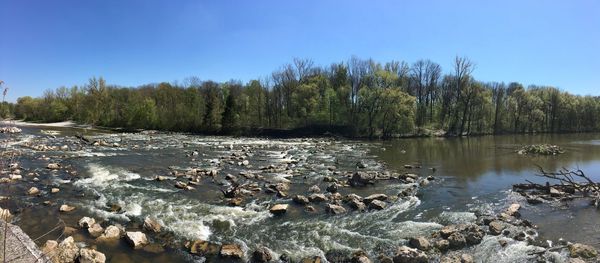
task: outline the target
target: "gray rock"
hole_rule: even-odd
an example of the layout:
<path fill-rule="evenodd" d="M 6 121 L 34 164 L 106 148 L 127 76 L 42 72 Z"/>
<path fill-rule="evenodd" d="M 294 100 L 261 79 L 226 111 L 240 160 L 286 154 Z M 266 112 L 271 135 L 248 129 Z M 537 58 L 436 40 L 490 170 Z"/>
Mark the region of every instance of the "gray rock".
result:
<path fill-rule="evenodd" d="M 376 210 L 380 210 L 384 209 L 387 205 L 385 202 L 378 200 L 373 200 L 373 201 L 369 203 L 369 208 L 372 209 Z"/>
<path fill-rule="evenodd" d="M 83 248 L 80 250 L 79 263 L 103 263 L 107 260 L 104 254 L 93 249 Z"/>
<path fill-rule="evenodd" d="M 337 215 L 337 214 L 341 214 L 346 213 L 346 209 L 343 207 L 339 205 L 332 204 L 328 204 L 327 207 L 327 211 L 330 213 Z"/>
<path fill-rule="evenodd" d="M 430 244 L 428 240 L 424 237 L 420 236 L 420 237 L 411 238 L 409 241 L 410 246 L 411 246 L 420 250 L 426 251 L 430 249 Z"/>
<path fill-rule="evenodd" d="M 399 247 L 393 260 L 394 263 L 427 263 L 428 261 L 428 256 L 423 252 L 416 249 L 411 248 L 404 246 L 400 247 Z"/>

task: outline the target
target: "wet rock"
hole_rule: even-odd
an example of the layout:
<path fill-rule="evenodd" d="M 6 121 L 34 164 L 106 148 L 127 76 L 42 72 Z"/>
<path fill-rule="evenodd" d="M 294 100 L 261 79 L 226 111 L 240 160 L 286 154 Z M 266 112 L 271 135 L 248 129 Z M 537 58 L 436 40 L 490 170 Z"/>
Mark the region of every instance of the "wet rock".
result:
<path fill-rule="evenodd" d="M 384 208 L 388 205 L 384 202 L 379 200 L 374 200 L 370 202 L 368 206 L 370 209 L 379 210 L 385 209 Z"/>
<path fill-rule="evenodd" d="M 575 244 L 570 244 L 568 247 L 569 252 L 571 257 L 579 258 L 583 258 L 587 259 L 596 257 L 598 254 L 597 250 L 593 247 L 588 245 L 577 243 L 573 243 Z"/>
<path fill-rule="evenodd" d="M 307 190 L 312 193 L 317 193 L 321 192 L 321 190 L 318 185 L 314 185 L 312 186 Z"/>
<path fill-rule="evenodd" d="M 363 186 L 371 184 L 374 184 L 375 177 L 374 176 L 364 172 L 355 172 L 351 178 L 348 183 L 352 186 L 356 187 L 357 186 Z"/>
<path fill-rule="evenodd" d="M 312 202 L 322 202 L 327 200 L 327 197 L 323 194 L 312 194 L 308 197 L 311 203 Z"/>
<path fill-rule="evenodd" d="M 429 250 L 430 246 L 430 244 L 428 240 L 424 237 L 420 237 L 411 238 L 409 241 L 409 245 L 412 247 L 417 248 L 417 249 L 426 251 Z"/>
<path fill-rule="evenodd" d="M 158 244 L 149 244 L 145 246 L 144 246 L 142 250 L 149 253 L 160 254 L 158 253 L 163 253 L 165 250 L 163 246 L 164 245 Z"/>
<path fill-rule="evenodd" d="M 301 205 L 305 205 L 309 203 L 310 202 L 308 198 L 302 195 L 297 195 L 292 198 L 292 200 L 296 203 Z"/>
<path fill-rule="evenodd" d="M 268 262 L 272 260 L 272 256 L 270 251 L 267 248 L 263 247 L 259 247 L 253 252 L 252 261 L 253 262 L 260 263 L 264 263 Z"/>
<path fill-rule="evenodd" d="M 93 224 L 87 229 L 89 234 L 93 237 L 95 237 L 95 238 L 100 236 L 103 234 L 104 230 L 101 226 L 100 224 L 96 223 L 94 224 Z"/>
<path fill-rule="evenodd" d="M 450 244 L 448 240 L 444 239 L 439 239 L 441 240 L 437 240 L 434 244 L 435 248 L 443 252 L 448 250 L 450 246 Z"/>
<path fill-rule="evenodd" d="M 354 253 L 353 253 L 351 258 L 350 261 L 352 263 L 371 263 L 371 261 L 368 257 L 366 253 L 363 251 L 358 251 Z"/>
<path fill-rule="evenodd" d="M 303 258 L 301 261 L 301 263 L 322 263 L 321 257 L 317 256 L 313 257 Z M 289 260 L 285 261 L 283 262 L 288 262 Z"/>
<path fill-rule="evenodd" d="M 410 248 L 406 246 L 401 246 L 403 247 L 399 247 L 393 260 L 394 263 L 427 263 L 428 261 L 428 256 L 423 252 L 416 249 Z"/>
<path fill-rule="evenodd" d="M 42 248 L 42 253 L 43 253 L 47 255 L 54 252 L 55 250 L 58 246 L 58 242 L 54 240 L 47 240 Z"/>
<path fill-rule="evenodd" d="M 0 208 L 0 219 L 1 219 L 7 222 L 10 222 L 13 216 L 12 215 L 8 209 L 6 209 Z"/>
<path fill-rule="evenodd" d="M 136 249 L 140 248 L 149 243 L 147 238 L 145 234 L 141 232 L 137 231 L 138 232 L 126 232 L 125 237 L 126 241 Z"/>
<path fill-rule="evenodd" d="M 460 256 L 456 255 L 452 256 L 448 256 L 444 257 L 440 260 L 440 263 L 473 263 L 474 261 L 472 256 L 468 254 L 461 254 Z"/>
<path fill-rule="evenodd" d="M 468 245 L 475 245 L 481 243 L 482 240 L 485 235 L 485 233 L 483 229 L 477 225 L 471 224 L 465 227 L 464 234 L 465 238 Z"/>
<path fill-rule="evenodd" d="M 328 204 L 327 207 L 327 211 L 330 213 L 337 215 L 337 214 L 341 214 L 346 213 L 346 209 L 343 207 L 339 205 L 332 204 Z"/>
<path fill-rule="evenodd" d="M 22 178 L 23 177 L 19 174 L 12 174 L 9 176 L 10 180 L 21 180 Z"/>
<path fill-rule="evenodd" d="M 90 227 L 96 223 L 96 222 L 94 218 L 87 217 L 83 217 L 78 221 L 78 225 L 82 228 L 86 229 Z"/>
<path fill-rule="evenodd" d="M 498 241 L 501 247 L 505 247 L 509 244 L 508 243 L 506 240 L 502 239 Z"/>
<path fill-rule="evenodd" d="M 356 199 L 353 199 L 348 202 L 348 205 L 353 209 L 361 211 L 366 209 L 366 206 L 363 202 Z"/>
<path fill-rule="evenodd" d="M 165 176 L 159 176 L 161 175 L 155 177 L 156 182 L 157 181 L 163 181 L 167 179 Z"/>
<path fill-rule="evenodd" d="M 504 228 L 503 224 L 500 221 L 496 220 L 489 223 L 489 230 L 492 235 L 499 235 L 503 232 L 502 231 Z"/>
<path fill-rule="evenodd" d="M 207 255 L 216 255 L 219 251 L 219 247 L 216 245 L 203 240 L 195 240 L 190 246 L 190 253 L 198 255 L 206 256 Z"/>
<path fill-rule="evenodd" d="M 51 193 L 57 193 L 61 190 L 58 188 L 52 188 L 51 191 Z"/>
<path fill-rule="evenodd" d="M 243 202 L 243 199 L 241 198 L 231 198 L 229 201 L 229 205 L 232 206 L 241 206 Z"/>
<path fill-rule="evenodd" d="M 287 212 L 288 204 L 274 204 L 269 210 L 272 214 L 277 215 L 281 215 Z"/>
<path fill-rule="evenodd" d="M 65 226 L 63 230 L 63 234 L 67 236 L 69 236 L 75 234 L 78 230 L 75 228 L 67 226 Z"/>
<path fill-rule="evenodd" d="M 520 208 L 521 207 L 520 204 L 516 203 L 513 203 L 507 208 L 506 213 L 507 215 L 512 216 L 518 217 L 518 211 Z"/>
<path fill-rule="evenodd" d="M 459 233 L 460 232 L 456 232 L 448 236 L 447 240 L 449 241 L 450 248 L 455 249 L 460 249 L 466 246 L 466 239 L 463 234 Z"/>
<path fill-rule="evenodd" d="M 450 235 L 459 231 L 457 227 L 454 225 L 447 225 L 449 226 L 444 226 L 439 232 L 440 235 L 444 238 L 448 238 Z"/>
<path fill-rule="evenodd" d="M 76 209 L 77 208 L 66 204 L 64 204 L 60 206 L 59 211 L 62 212 L 70 212 Z"/>
<path fill-rule="evenodd" d="M 116 204 L 111 204 L 109 210 L 111 212 L 112 212 L 116 213 L 121 211 L 122 209 L 122 207 L 120 205 Z"/>
<path fill-rule="evenodd" d="M 56 250 L 55 256 L 52 258 L 53 262 L 74 262 L 77 258 L 79 255 L 79 249 L 75 243 L 73 237 L 69 236 L 61 242 L 59 244 Z"/>
<path fill-rule="evenodd" d="M 98 240 L 115 240 L 120 238 L 121 236 L 121 230 L 117 227 L 113 225 L 112 225 L 110 226 L 109 226 L 105 229 L 103 234 L 99 237 L 98 236 Z"/>
<path fill-rule="evenodd" d="M 50 163 L 47 165 L 47 169 L 56 170 L 61 168 L 60 164 L 56 163 Z"/>
<path fill-rule="evenodd" d="M 362 162 L 357 162 L 356 165 L 357 168 L 363 169 L 368 167 L 367 164 L 366 164 Z"/>
<path fill-rule="evenodd" d="M 238 259 L 242 259 L 244 255 L 244 254 L 240 246 L 236 244 L 223 244 L 221 248 L 220 253 L 221 257 L 231 258 Z"/>
<path fill-rule="evenodd" d="M 80 250 L 80 254 L 79 259 L 78 258 L 79 263 L 103 263 L 107 260 L 104 254 L 93 249 L 83 248 Z"/>
<path fill-rule="evenodd" d="M 308 212 L 313 213 L 311 212 L 316 212 L 316 211 L 315 207 L 309 205 L 305 207 L 305 211 Z"/>
<path fill-rule="evenodd" d="M 158 233 L 161 231 L 161 226 L 159 222 L 155 219 L 150 217 L 146 217 L 143 224 L 143 228 L 146 230 L 151 232 Z"/>
<path fill-rule="evenodd" d="M 28 195 L 36 195 L 40 193 L 40 190 L 39 189 L 35 187 L 31 187 L 27 192 Z"/>
<path fill-rule="evenodd" d="M 331 184 L 326 188 L 327 192 L 334 193 L 338 192 L 339 187 L 337 183 L 333 183 Z"/>
<path fill-rule="evenodd" d="M 367 204 L 368 204 L 375 200 L 384 201 L 386 201 L 388 198 L 388 196 L 384 194 L 373 194 L 368 196 L 364 198 L 363 197 L 363 202 Z"/>
<path fill-rule="evenodd" d="M 533 196 L 528 196 L 526 199 L 526 201 L 530 204 L 538 204 L 543 203 L 543 200 L 541 198 Z"/>

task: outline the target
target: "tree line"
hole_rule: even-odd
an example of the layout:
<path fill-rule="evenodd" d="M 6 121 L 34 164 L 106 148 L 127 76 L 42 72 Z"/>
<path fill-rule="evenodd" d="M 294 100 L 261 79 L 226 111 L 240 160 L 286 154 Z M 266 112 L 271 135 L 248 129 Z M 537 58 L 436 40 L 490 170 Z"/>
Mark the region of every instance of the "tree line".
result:
<path fill-rule="evenodd" d="M 451 71 L 444 73 L 440 65 L 430 60 L 420 60 L 410 64 L 399 61 L 380 63 L 373 60 L 353 57 L 346 61 L 325 66 L 315 66 L 310 59 L 296 59 L 273 72 L 270 76 L 245 83 L 238 81 L 223 82 L 203 81 L 197 77 L 190 77 L 179 83 L 148 84 L 133 88 L 110 85 L 102 78 L 91 78 L 86 85 L 47 90 L 40 98 L 20 97 L 15 105 L 5 105 L 3 114 L 30 121 L 54 122 L 68 120 L 100 126 L 133 129 L 150 129 L 217 134 L 251 134 L 264 129 L 292 129 L 315 127 L 355 137 L 383 138 L 401 135 L 428 135 L 434 133 L 453 135 L 551 132 L 583 132 L 600 130 L 600 97 L 573 95 L 554 87 L 533 85 L 526 87 L 519 83 L 481 82 L 473 77 L 475 64 L 466 57 L 455 57 Z"/>

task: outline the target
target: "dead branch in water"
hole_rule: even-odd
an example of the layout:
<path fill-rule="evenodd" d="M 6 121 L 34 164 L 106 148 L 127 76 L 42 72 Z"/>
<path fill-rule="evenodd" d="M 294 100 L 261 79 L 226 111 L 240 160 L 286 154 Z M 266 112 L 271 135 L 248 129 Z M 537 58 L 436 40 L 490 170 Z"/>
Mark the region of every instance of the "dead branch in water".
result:
<path fill-rule="evenodd" d="M 542 167 L 538 165 L 540 173 L 536 175 L 558 181 L 562 186 L 566 186 L 570 187 L 586 196 L 591 193 L 596 193 L 600 192 L 600 185 L 587 177 L 583 171 L 579 169 L 575 170 L 570 170 L 563 167 L 563 168 L 555 172 L 551 172 L 545 171 Z"/>

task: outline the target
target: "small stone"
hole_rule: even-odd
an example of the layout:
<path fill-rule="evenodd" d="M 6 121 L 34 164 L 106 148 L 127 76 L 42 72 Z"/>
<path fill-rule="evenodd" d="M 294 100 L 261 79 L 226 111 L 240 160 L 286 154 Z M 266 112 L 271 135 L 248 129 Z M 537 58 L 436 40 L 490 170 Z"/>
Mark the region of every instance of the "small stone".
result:
<path fill-rule="evenodd" d="M 439 250 L 443 252 L 449 249 L 450 245 L 448 240 L 444 239 L 440 239 L 435 242 L 435 247 Z"/>
<path fill-rule="evenodd" d="M 22 178 L 23 177 L 19 174 L 11 174 L 10 177 L 11 180 L 21 180 Z"/>
<path fill-rule="evenodd" d="M 50 163 L 47 165 L 47 169 L 50 169 L 55 170 L 60 169 L 60 164 L 56 163 Z"/>
<path fill-rule="evenodd" d="M 367 205 L 368 204 L 375 200 L 384 201 L 386 201 L 388 198 L 388 196 L 384 194 L 373 194 L 368 196 L 364 198 L 363 199 L 363 203 L 364 201 Z"/>
<path fill-rule="evenodd" d="M 506 240 L 502 239 L 498 241 L 501 247 L 505 247 L 509 244 L 508 243 Z"/>
<path fill-rule="evenodd" d="M 216 245 L 203 240 L 195 240 L 190 246 L 190 253 L 198 255 L 206 256 L 207 255 L 215 255 L 219 252 L 220 248 Z"/>
<path fill-rule="evenodd" d="M 97 239 L 101 240 L 115 240 L 120 238 L 121 234 L 121 230 L 117 227 L 113 225 L 109 226 L 105 229 L 103 234 Z"/>
<path fill-rule="evenodd" d="M 236 244 L 225 244 L 221 247 L 220 254 L 223 257 L 227 257 L 232 258 L 239 259 L 243 258 L 244 254 L 240 246 Z"/>
<path fill-rule="evenodd" d="M 308 189 L 308 191 L 313 193 L 317 193 L 321 192 L 321 189 L 318 187 L 320 186 L 314 185 L 312 186 Z"/>
<path fill-rule="evenodd" d="M 149 243 L 144 233 L 138 231 L 136 232 L 126 232 L 126 233 L 125 237 L 128 242 L 129 243 L 136 249 L 140 248 Z"/>
<path fill-rule="evenodd" d="M 58 246 L 58 242 L 54 240 L 47 240 L 43 247 L 42 248 L 42 252 L 47 255 L 48 254 L 52 253 Z"/>
<path fill-rule="evenodd" d="M 62 212 L 70 212 L 76 209 L 75 207 L 64 204 L 60 206 L 59 211 Z"/>
<path fill-rule="evenodd" d="M 57 193 L 61 190 L 58 188 L 52 188 L 51 191 L 51 193 Z"/>
<path fill-rule="evenodd" d="M 36 195 L 40 193 L 40 190 L 39 189 L 35 187 L 31 187 L 27 192 L 28 195 Z"/>
<path fill-rule="evenodd" d="M 337 183 L 333 183 L 329 185 L 326 189 L 328 192 L 333 193 L 337 193 L 337 192 L 339 188 L 339 187 Z"/>
<path fill-rule="evenodd" d="M 427 263 L 428 261 L 428 256 L 423 252 L 416 249 L 410 248 L 406 246 L 401 246 L 403 247 L 399 247 L 393 260 L 394 263 Z"/>
<path fill-rule="evenodd" d="M 357 210 L 361 211 L 366 209 L 366 206 L 363 202 L 356 199 L 353 199 L 349 201 L 348 205 L 352 208 L 356 210 Z"/>
<path fill-rule="evenodd" d="M 273 214 L 276 215 L 281 215 L 286 213 L 288 206 L 288 204 L 276 204 L 272 206 L 269 211 Z"/>

